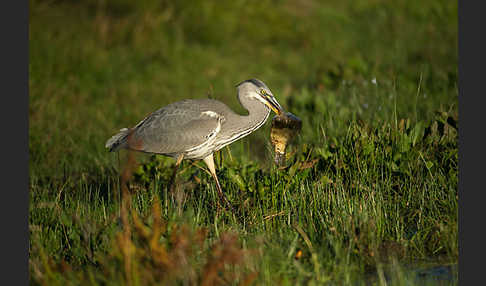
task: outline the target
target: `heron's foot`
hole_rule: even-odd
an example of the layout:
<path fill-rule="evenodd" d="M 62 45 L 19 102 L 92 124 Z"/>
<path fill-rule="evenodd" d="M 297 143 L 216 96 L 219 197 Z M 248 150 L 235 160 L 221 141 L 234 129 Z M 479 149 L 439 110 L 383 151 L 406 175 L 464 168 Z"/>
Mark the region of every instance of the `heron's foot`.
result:
<path fill-rule="evenodd" d="M 239 206 L 235 208 L 229 201 L 224 194 L 220 194 L 220 201 L 221 201 L 218 205 L 223 208 L 227 211 L 231 212 L 235 219 L 236 218 L 240 223 L 244 223 L 242 210 L 241 206 Z"/>
<path fill-rule="evenodd" d="M 175 189 L 175 180 L 171 180 L 170 184 L 169 182 L 169 187 L 168 189 L 171 194 L 174 194 L 176 190 Z"/>
<path fill-rule="evenodd" d="M 234 208 L 227 198 L 222 192 L 218 192 L 219 196 L 222 206 L 223 207 L 227 210 L 232 212 L 235 213 L 235 209 Z"/>
<path fill-rule="evenodd" d="M 177 160 L 174 166 L 173 173 L 170 180 L 169 186 L 169 190 L 173 195 L 175 192 L 175 187 L 177 175 L 177 172 L 181 163 L 183 159 L 183 155 L 182 154 L 177 157 Z"/>

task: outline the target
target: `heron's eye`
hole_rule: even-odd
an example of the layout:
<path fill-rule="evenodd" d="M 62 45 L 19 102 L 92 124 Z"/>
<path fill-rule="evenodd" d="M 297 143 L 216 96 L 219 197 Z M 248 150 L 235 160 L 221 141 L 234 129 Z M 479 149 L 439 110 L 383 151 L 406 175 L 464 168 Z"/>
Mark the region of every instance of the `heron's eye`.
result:
<path fill-rule="evenodd" d="M 262 90 L 260 91 L 261 95 L 266 95 L 266 91 L 264 89 L 260 89 Z"/>

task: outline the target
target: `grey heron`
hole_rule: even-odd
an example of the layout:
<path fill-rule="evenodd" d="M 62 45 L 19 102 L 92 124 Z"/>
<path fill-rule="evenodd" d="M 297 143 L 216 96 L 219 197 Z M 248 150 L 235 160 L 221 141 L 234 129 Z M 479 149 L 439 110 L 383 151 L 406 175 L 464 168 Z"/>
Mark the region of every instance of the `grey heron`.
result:
<path fill-rule="evenodd" d="M 228 106 L 219 101 L 211 99 L 188 99 L 172 103 L 153 112 L 132 128 L 124 128 L 106 142 L 105 147 L 112 151 L 116 151 L 123 148 L 141 152 L 159 154 L 176 158 L 174 177 L 182 159 L 203 159 L 215 181 L 218 194 L 222 202 L 231 208 L 230 204 L 224 194 L 217 177 L 213 157 L 214 152 L 248 135 L 262 126 L 268 118 L 272 110 L 278 115 L 285 112 L 271 91 L 263 82 L 257 79 L 248 79 L 236 85 L 238 101 L 248 111 L 248 115 L 240 115 L 231 110 Z"/>

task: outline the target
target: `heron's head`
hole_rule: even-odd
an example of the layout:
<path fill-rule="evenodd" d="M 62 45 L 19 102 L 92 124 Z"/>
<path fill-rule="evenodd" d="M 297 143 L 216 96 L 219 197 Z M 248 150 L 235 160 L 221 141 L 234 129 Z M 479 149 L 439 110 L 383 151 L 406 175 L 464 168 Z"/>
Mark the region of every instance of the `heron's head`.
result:
<path fill-rule="evenodd" d="M 257 79 L 249 79 L 240 83 L 236 86 L 238 90 L 238 96 L 245 96 L 249 98 L 253 98 L 259 101 L 267 106 L 272 110 L 278 115 L 282 114 L 284 111 L 283 109 L 277 101 L 273 94 L 267 86 L 261 81 Z"/>

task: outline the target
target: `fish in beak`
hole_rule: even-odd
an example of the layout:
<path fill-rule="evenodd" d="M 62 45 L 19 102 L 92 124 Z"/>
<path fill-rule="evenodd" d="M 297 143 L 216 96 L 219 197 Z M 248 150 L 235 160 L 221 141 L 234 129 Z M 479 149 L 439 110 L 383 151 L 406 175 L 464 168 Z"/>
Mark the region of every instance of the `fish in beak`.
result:
<path fill-rule="evenodd" d="M 273 95 L 269 94 L 266 94 L 264 97 L 266 101 L 266 105 L 278 115 L 280 115 L 285 112 L 284 111 L 284 110 Z"/>

